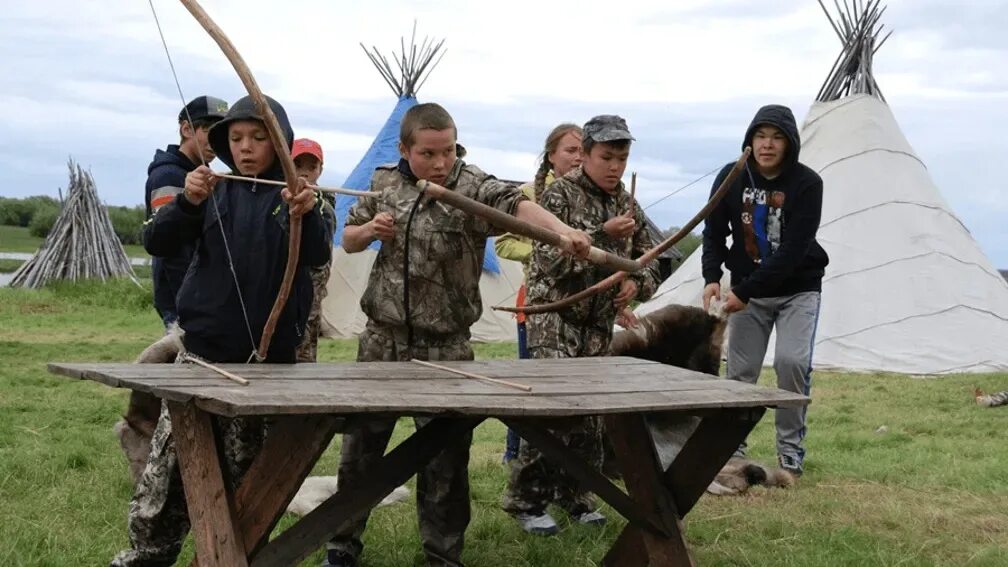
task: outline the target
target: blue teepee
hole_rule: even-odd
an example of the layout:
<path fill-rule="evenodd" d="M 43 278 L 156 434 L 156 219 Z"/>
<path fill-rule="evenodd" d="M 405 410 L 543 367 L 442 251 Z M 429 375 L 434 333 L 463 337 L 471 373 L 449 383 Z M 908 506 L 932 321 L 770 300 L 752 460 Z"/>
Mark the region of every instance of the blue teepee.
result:
<path fill-rule="evenodd" d="M 400 158 L 398 147 L 401 120 L 405 113 L 417 104 L 416 91 L 441 58 L 434 60 L 443 45 L 443 40 L 437 43 L 430 43 L 425 39 L 418 52 L 414 48 L 408 57 L 405 50 L 401 58 L 394 60 L 400 71 L 400 76 L 394 75 L 387 59 L 374 48 L 370 51 L 361 44 L 368 56 L 398 97 L 397 104 L 367 151 L 341 186 L 349 189 L 368 190 L 373 172 L 378 166 L 397 162 Z M 358 197 L 338 194 L 335 203 L 336 225 L 333 243 L 337 246 L 341 244 L 344 225 L 349 210 Z M 490 241 L 484 256 L 484 270 L 499 274 L 500 264 Z M 377 241 L 370 246 L 376 250 L 381 246 Z"/>

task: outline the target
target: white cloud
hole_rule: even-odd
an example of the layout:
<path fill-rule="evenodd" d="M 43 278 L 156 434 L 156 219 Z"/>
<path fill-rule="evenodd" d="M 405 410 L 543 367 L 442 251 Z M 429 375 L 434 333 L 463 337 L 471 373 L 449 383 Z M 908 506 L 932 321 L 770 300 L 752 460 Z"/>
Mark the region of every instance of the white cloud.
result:
<path fill-rule="evenodd" d="M 454 114 L 473 161 L 496 176 L 520 179 L 531 177 L 544 134 L 557 122 L 613 112 L 624 114 L 638 138 L 629 168 L 639 171 L 640 201 L 647 204 L 734 157 L 741 133 L 758 104 L 777 100 L 792 105 L 800 121 L 841 47 L 815 2 L 715 0 L 609 2 L 603 0 L 489 3 L 448 1 L 289 2 L 281 6 L 272 0 L 205 0 L 203 4 L 245 57 L 264 91 L 285 103 L 298 135 L 317 138 L 327 150 L 325 182 L 337 185 L 357 163 L 392 109 L 395 100 L 356 43 L 362 41 L 388 53 L 418 20 L 418 34 L 446 39 L 446 55 L 421 92 L 421 99 L 442 101 Z M 69 154 L 92 166 L 103 197 L 114 203 L 137 203 L 151 153 L 176 139 L 175 116 L 181 103 L 147 2 L 123 2 L 97 10 L 92 3 L 55 0 L 7 5 L 0 27 L 0 104 L 6 111 L 0 115 L 0 190 L 4 195 L 49 192 L 66 183 L 65 160 Z M 1005 211 L 1003 175 L 996 172 L 1008 123 L 1008 81 L 1001 72 L 1008 50 L 995 3 L 964 3 L 951 10 L 934 2 L 894 0 L 884 20 L 895 32 L 876 58 L 876 76 L 908 137 L 952 205 L 999 265 L 1008 265 L 1000 219 Z M 154 1 L 184 95 L 212 94 L 233 100 L 245 92 L 218 48 L 179 3 L 161 0 Z M 661 227 L 680 223 L 702 205 L 711 184 L 708 179 L 648 210 Z"/>

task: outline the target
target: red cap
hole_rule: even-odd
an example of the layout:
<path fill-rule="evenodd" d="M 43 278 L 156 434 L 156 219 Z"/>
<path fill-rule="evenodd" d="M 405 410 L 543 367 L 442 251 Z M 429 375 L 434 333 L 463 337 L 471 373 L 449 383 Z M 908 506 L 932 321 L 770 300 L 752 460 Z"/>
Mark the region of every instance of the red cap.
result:
<path fill-rule="evenodd" d="M 291 155 L 292 159 L 304 154 L 309 154 L 315 156 L 320 162 L 324 162 L 322 149 L 319 143 L 313 140 L 306 138 L 295 139 L 292 146 Z"/>

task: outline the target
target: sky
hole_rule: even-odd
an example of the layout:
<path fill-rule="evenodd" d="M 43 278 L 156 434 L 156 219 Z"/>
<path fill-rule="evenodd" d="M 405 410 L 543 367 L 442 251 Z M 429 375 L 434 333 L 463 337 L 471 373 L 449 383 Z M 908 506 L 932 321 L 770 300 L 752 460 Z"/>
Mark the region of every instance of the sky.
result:
<path fill-rule="evenodd" d="M 638 171 L 638 199 L 644 206 L 667 197 L 646 211 L 662 228 L 685 223 L 705 202 L 712 176 L 676 193 L 677 189 L 736 158 L 745 128 L 758 106 L 775 101 L 792 107 L 800 124 L 842 46 L 815 0 L 683 0 L 463 2 L 459 0 L 330 2 L 326 1 L 205 0 L 201 3 L 235 44 L 265 92 L 284 103 L 297 135 L 318 139 L 327 155 L 321 184 L 339 186 L 364 153 L 397 101 L 361 50 L 360 41 L 389 55 L 417 22 L 418 36 L 446 38 L 444 58 L 420 90 L 419 100 L 441 102 L 455 118 L 470 161 L 500 178 L 530 180 L 546 133 L 559 121 L 583 122 L 595 114 L 622 114 L 636 138 L 627 172 Z M 146 170 L 155 149 L 177 141 L 176 118 L 182 103 L 148 2 L 116 0 L 101 3 L 49 0 L 8 5 L 0 26 L 0 194 L 5 196 L 54 195 L 67 183 L 66 161 L 71 157 L 91 169 L 102 198 L 111 205 L 142 204 Z M 1004 159 L 1008 126 L 1008 39 L 1002 28 L 1008 17 L 1008 0 L 941 1 L 892 0 L 882 20 L 895 33 L 874 57 L 875 76 L 900 126 L 944 196 L 996 267 L 1008 268 L 1006 177 L 994 167 Z M 179 2 L 153 1 L 185 100 L 206 93 L 232 101 L 247 94 L 225 57 Z"/>

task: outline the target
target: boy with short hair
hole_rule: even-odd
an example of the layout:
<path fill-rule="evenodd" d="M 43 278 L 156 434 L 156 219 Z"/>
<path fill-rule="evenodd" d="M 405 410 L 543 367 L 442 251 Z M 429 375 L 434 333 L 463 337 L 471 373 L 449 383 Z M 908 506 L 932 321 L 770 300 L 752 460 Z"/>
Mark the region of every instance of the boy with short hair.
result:
<path fill-rule="evenodd" d="M 485 222 L 420 194 L 415 183 L 423 178 L 532 223 L 563 233 L 572 240 L 571 252 L 586 256 L 591 241 L 524 197 L 517 188 L 502 182 L 458 158 L 457 133 L 453 119 L 439 104 L 427 103 L 414 106 L 404 115 L 400 130 L 400 163 L 377 168 L 370 183 L 372 191 L 384 191 L 380 197 L 361 198 L 349 212 L 342 243 L 348 253 L 360 252 L 376 239 L 383 241 L 360 304 L 369 321 L 360 339 L 357 361 L 473 360 L 469 327 L 479 319 L 482 309 L 479 282 L 487 237 L 495 230 Z M 460 567 L 465 530 L 470 518 L 468 467 L 471 432 L 461 440 L 449 446 L 417 475 L 417 507 L 424 553 L 430 566 Z M 395 419 L 374 419 L 344 434 L 338 483 L 341 491 L 363 481 L 372 465 L 382 457 L 395 425 Z M 328 546 L 327 565 L 356 566 L 363 547 L 360 539 L 367 520 L 366 516 L 335 536 Z M 416 419 L 419 428 L 430 419 Z"/>
<path fill-rule="evenodd" d="M 157 150 L 149 166 L 145 192 L 146 213 L 148 218 L 159 208 L 176 198 L 172 188 L 184 187 L 185 176 L 199 165 L 208 163 L 216 157 L 208 141 L 209 128 L 224 117 L 228 109 L 227 101 L 210 96 L 200 96 L 189 102 L 178 114 L 180 143 L 168 145 L 164 150 Z M 175 298 L 192 258 L 193 246 L 184 246 L 171 256 L 153 256 L 152 261 L 152 276 L 154 292 L 154 304 L 166 328 L 178 318 Z"/>
<path fill-rule="evenodd" d="M 640 207 L 634 203 L 634 214 L 630 216 L 631 198 L 621 182 L 633 139 L 623 118 L 613 115 L 600 115 L 589 120 L 583 128 L 581 165 L 555 181 L 541 197 L 542 206 L 570 226 L 588 232 L 597 247 L 618 255 L 626 255 L 629 246 L 631 258 L 637 258 L 654 246 Z M 657 262 L 652 262 L 643 270 L 628 276 L 619 287 L 608 290 L 556 312 L 530 315 L 528 321 L 528 348 L 532 358 L 569 358 L 607 355 L 616 315 L 633 300 L 647 300 L 658 286 Z M 512 467 L 503 508 L 517 519 L 525 531 L 536 534 L 551 534 L 559 531 L 556 522 L 545 509 L 554 500 L 577 521 L 584 524 L 603 524 L 606 518 L 597 511 L 594 499 L 571 475 L 551 462 L 534 446 L 523 442 Z M 608 276 L 605 270 L 585 261 L 563 257 L 547 246 L 536 244 L 531 259 L 528 280 L 528 305 L 550 303 L 586 289 Z M 575 450 L 600 469 L 602 456 L 601 426 L 597 418 L 586 418 L 573 427 L 554 432 L 568 447 Z"/>
<path fill-rule="evenodd" d="M 821 281 L 830 258 L 815 239 L 821 217 L 823 185 L 818 173 L 799 162 L 800 142 L 797 125 L 789 107 L 769 104 L 758 110 L 744 136 L 743 147 L 752 146 L 752 156 L 746 166 L 747 174 L 741 175 L 706 221 L 703 236 L 702 271 L 706 284 L 703 294 L 705 310 L 712 299 L 721 296 L 722 263 L 731 271 L 731 287 L 724 304 L 729 315 L 727 378 L 752 383 L 758 381 L 772 328 L 778 331 L 774 364 L 779 388 L 809 396 L 812 365 L 812 351 L 820 304 Z M 778 459 L 781 467 L 798 477 L 803 472 L 806 407 L 775 409 Z M 732 166 L 728 164 L 713 182 L 716 189 Z M 744 441 L 735 455 L 746 456 Z M 725 241 L 730 234 L 733 242 L 729 251 Z"/>
<path fill-rule="evenodd" d="M 207 139 L 210 127 L 224 116 L 228 108 L 224 100 L 204 95 L 194 99 L 184 106 L 178 116 L 180 143 L 168 145 L 164 150 L 157 150 L 149 166 L 145 190 L 146 215 L 148 219 L 159 208 L 174 199 L 178 188 L 184 186 L 185 176 L 199 165 L 213 160 L 215 155 Z M 160 415 L 161 403 L 158 398 L 144 392 L 132 392 L 126 413 L 115 429 L 131 466 L 131 473 L 134 483 L 138 481 L 140 472 L 139 462 L 146 459 L 150 449 L 151 436 Z M 176 297 L 192 258 L 195 247 L 191 244 L 180 246 L 173 254 L 166 256 L 153 256 L 151 266 L 154 306 L 167 331 L 178 319 Z"/>
<path fill-rule="evenodd" d="M 278 292 L 287 261 L 289 214 L 302 216 L 302 228 L 299 264 L 290 297 L 282 312 L 266 358 L 269 363 L 293 363 L 313 295 L 307 268 L 328 262 L 333 222 L 317 205 L 320 196 L 305 189 L 293 196 L 290 190 L 250 181 L 218 180 L 207 166 L 200 166 L 186 176 L 184 188 L 175 188 L 175 198 L 158 209 L 144 227 L 144 246 L 153 255 L 172 255 L 185 245 L 196 245 L 196 256 L 177 297 L 183 354 L 221 363 L 245 363 L 251 357 Z M 128 527 L 131 548 L 120 553 L 112 562 L 113 567 L 174 565 L 190 524 L 172 436 L 172 425 L 166 406 L 155 430 L 148 463 L 137 484 L 129 510 Z M 241 98 L 209 132 L 209 144 L 224 163 L 243 176 L 283 180 L 282 169 L 264 125 L 250 97 Z M 235 489 L 264 442 L 265 428 L 260 418 L 217 418 L 222 433 L 227 477 Z M 283 108 L 275 100 L 267 99 L 290 143 L 294 136 Z"/>
<path fill-rule="evenodd" d="M 332 262 L 330 254 L 330 260 L 323 266 L 309 268 L 313 287 L 314 297 L 306 326 L 304 340 L 298 349 L 296 357 L 298 362 L 316 362 L 321 320 L 320 313 L 322 302 L 327 295 L 327 284 L 330 276 Z M 306 137 L 294 140 L 291 153 L 297 175 L 305 179 L 309 185 L 317 185 L 323 170 L 323 152 L 319 143 Z M 323 204 L 334 217 L 334 194 L 323 194 Z"/>

